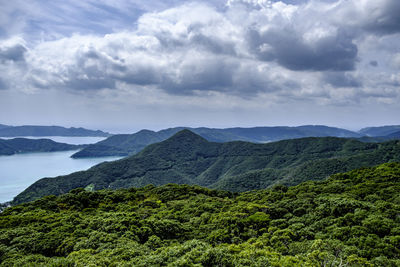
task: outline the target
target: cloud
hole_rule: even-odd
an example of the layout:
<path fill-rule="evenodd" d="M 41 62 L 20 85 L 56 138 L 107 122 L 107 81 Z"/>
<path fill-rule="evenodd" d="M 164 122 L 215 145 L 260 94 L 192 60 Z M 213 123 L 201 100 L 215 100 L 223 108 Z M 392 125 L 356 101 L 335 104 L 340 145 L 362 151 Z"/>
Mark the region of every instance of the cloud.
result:
<path fill-rule="evenodd" d="M 236 96 L 246 99 L 267 95 L 276 102 L 288 100 L 329 102 L 358 101 L 358 97 L 372 97 L 377 94 L 362 94 L 364 88 L 376 86 L 380 80 L 366 81 L 361 73 L 368 70 L 365 66 L 374 66 L 374 72 L 393 72 L 397 62 L 394 56 L 389 66 L 382 57 L 389 57 L 394 48 L 390 47 L 384 52 L 369 51 L 364 44 L 370 36 L 396 36 L 396 18 L 393 11 L 399 6 L 394 1 L 377 1 L 380 5 L 363 0 L 358 5 L 356 1 L 297 1 L 231 0 L 224 5 L 213 6 L 212 1 L 204 3 L 184 3 L 172 0 L 168 3 L 156 2 L 156 11 L 148 12 L 151 7 L 140 2 L 119 1 L 115 2 L 73 1 L 71 5 L 61 5 L 58 10 L 64 10 L 72 16 L 59 18 L 47 13 L 40 25 L 44 27 L 52 22 L 64 22 L 72 27 L 63 31 L 50 27 L 43 30 L 57 32 L 61 37 L 55 34 L 38 42 L 30 42 L 30 34 L 0 47 L 0 61 L 3 71 L 2 84 L 12 89 L 19 88 L 26 90 L 60 90 L 83 94 L 87 92 L 91 94 L 105 90 L 113 91 L 118 94 L 127 90 L 146 92 L 160 91 L 173 96 L 205 96 L 217 93 Z M 95 25 L 102 14 L 108 23 Z M 38 14 L 45 9 L 41 6 L 35 8 L 33 14 Z M 81 28 L 83 23 L 93 17 L 87 28 Z M 385 85 L 386 91 L 392 90 L 394 83 Z M 122 15 L 121 21 L 112 19 L 113 15 Z M 127 12 L 134 9 L 138 11 L 130 17 Z M 74 12 L 78 7 L 82 9 L 75 17 Z M 51 3 L 47 10 L 54 10 L 55 6 Z M 373 19 L 368 20 L 368 12 Z"/>
<path fill-rule="evenodd" d="M 382 118 L 391 123 L 398 121 L 400 97 L 400 60 L 398 48 L 400 33 L 398 26 L 398 1 L 394 0 L 228 0 L 198 1 L 168 0 L 142 1 L 138 0 L 38 1 L 0 1 L 0 108 L 3 119 L 15 118 L 26 122 L 35 116 L 37 123 L 46 123 L 45 118 L 51 118 L 54 123 L 61 118 L 69 117 L 71 125 L 73 119 L 92 123 L 97 120 L 97 126 L 107 123 L 124 125 L 128 122 L 136 127 L 155 127 L 196 123 L 203 126 L 212 123 L 217 127 L 244 124 L 248 125 L 316 123 L 324 123 L 341 124 L 347 120 L 347 125 L 360 124 L 383 123 Z"/>
<path fill-rule="evenodd" d="M 16 45 L 11 47 L 1 48 L 0 49 L 0 61 L 4 62 L 5 61 L 12 61 L 16 62 L 20 61 L 24 61 L 24 55 L 26 51 L 27 51 L 25 47 L 19 44 Z"/>
<path fill-rule="evenodd" d="M 75 34 L 105 34 L 129 28 L 133 28 L 133 22 L 144 12 L 145 5 L 137 1 L 118 0 L 112 1 L 97 1 L 93 0 L 83 1 L 73 0 L 67 1 L 36 0 L 26 1 L 22 0 L 0 1 L 0 33 L 0 38 L 8 38 L 14 35 L 23 33 L 25 38 L 29 38 L 33 42 L 39 42 L 43 40 L 54 40 Z"/>
<path fill-rule="evenodd" d="M 337 88 L 340 87 L 353 87 L 355 88 L 360 87 L 364 84 L 362 84 L 362 80 L 349 73 L 343 72 L 325 72 L 323 77 L 324 81 L 333 86 Z"/>
<path fill-rule="evenodd" d="M 357 31 L 364 31 L 379 35 L 385 35 L 399 33 L 400 31 L 400 19 L 398 15 L 400 11 L 400 2 L 396 0 L 378 0 L 374 1 L 366 0 L 351 0 L 347 1 L 340 0 L 334 1 L 330 11 L 331 15 L 331 21 L 337 24 L 352 28 Z"/>
<path fill-rule="evenodd" d="M 370 1 L 363 0 L 361 3 L 361 10 L 363 18 L 362 20 L 363 26 L 366 30 L 382 35 L 387 34 L 391 34 L 400 32 L 400 2 L 396 0 L 386 0 Z"/>
<path fill-rule="evenodd" d="M 60 87 L 72 90 L 94 90 L 107 88 L 115 89 L 118 83 L 125 83 L 138 86 L 156 86 L 172 94 L 192 94 L 196 91 L 227 91 L 232 85 L 232 77 L 240 64 L 239 60 L 236 56 L 235 42 L 228 37 L 232 32 L 227 32 L 225 26 L 229 23 L 222 15 L 208 5 L 191 4 L 163 12 L 144 16 L 139 20 L 137 31 L 130 31 L 105 35 L 104 37 L 75 35 L 69 38 L 41 43 L 29 51 L 29 57 L 31 69 L 29 79 L 42 88 L 55 88 Z M 200 9 L 202 15 L 197 14 Z M 63 51 L 62 55 L 57 51 Z"/>
<path fill-rule="evenodd" d="M 396 69 L 400 69 L 400 53 L 396 53 L 398 54 L 393 55 L 391 62 L 392 66 L 396 68 Z"/>
<path fill-rule="evenodd" d="M 24 40 L 23 39 L 18 37 L 14 37 L 7 40 L 0 41 L 0 63 L 4 64 L 12 62 L 16 62 L 16 63 L 25 61 L 25 54 L 27 51 L 26 45 Z"/>
<path fill-rule="evenodd" d="M 371 60 L 369 63 L 369 65 L 373 67 L 377 67 L 378 66 L 378 62 L 375 60 Z"/>
<path fill-rule="evenodd" d="M 177 94 L 186 94 L 195 91 L 226 91 L 232 89 L 233 85 L 233 76 L 238 65 L 238 62 L 227 59 L 222 56 L 191 55 L 177 66 L 177 71 L 170 75 L 165 75 L 161 84 L 160 87 L 166 90 L 170 93 Z"/>
<path fill-rule="evenodd" d="M 319 1 L 314 1 L 296 5 L 286 4 L 281 2 L 263 1 L 237 1 L 229 1 L 232 8 L 237 10 L 246 9 L 246 13 L 250 14 L 249 19 L 244 22 L 247 26 L 245 30 L 250 50 L 258 59 L 266 61 L 274 61 L 288 69 L 299 71 L 344 71 L 353 70 L 357 61 L 358 48 L 354 41 L 355 37 L 354 32 L 349 29 L 344 25 L 333 23 L 329 17 L 334 17 L 332 4 Z M 249 7 L 249 3 L 253 3 Z"/>
<path fill-rule="evenodd" d="M 27 68 L 26 55 L 28 51 L 25 41 L 22 38 L 16 37 L 0 41 L 0 71 L 1 75 L 0 80 L 0 89 L 2 90 L 11 89 L 9 88 L 20 89 L 23 85 L 24 77 Z"/>
<path fill-rule="evenodd" d="M 0 78 L 0 90 L 4 90 L 7 89 L 7 86 L 5 82 Z"/>
<path fill-rule="evenodd" d="M 340 31 L 336 32 L 331 35 L 314 38 L 307 43 L 302 36 L 292 29 L 272 29 L 262 32 L 253 29 L 248 34 L 251 48 L 260 60 L 269 61 L 275 60 L 281 65 L 291 70 L 296 70 L 327 71 L 325 70 L 341 71 L 354 70 L 357 59 L 357 47 L 347 35 Z"/>

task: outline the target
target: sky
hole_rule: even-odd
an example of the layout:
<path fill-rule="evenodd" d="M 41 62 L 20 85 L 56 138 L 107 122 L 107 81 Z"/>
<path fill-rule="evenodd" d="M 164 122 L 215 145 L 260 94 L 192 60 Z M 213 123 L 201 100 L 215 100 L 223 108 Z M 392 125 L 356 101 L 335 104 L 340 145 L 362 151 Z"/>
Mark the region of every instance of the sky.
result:
<path fill-rule="evenodd" d="M 142 1 L 136 0 L 0 0 L 0 124 L 19 125 L 57 125 L 93 128 L 116 132 L 133 132 L 144 128 L 155 130 L 174 126 L 213 127 L 217 128 L 288 125 L 322 124 L 355 130 L 368 126 L 400 124 L 400 0 L 296 0 L 275 1 L 259 0 L 217 0 L 197 1 L 163 0 Z"/>

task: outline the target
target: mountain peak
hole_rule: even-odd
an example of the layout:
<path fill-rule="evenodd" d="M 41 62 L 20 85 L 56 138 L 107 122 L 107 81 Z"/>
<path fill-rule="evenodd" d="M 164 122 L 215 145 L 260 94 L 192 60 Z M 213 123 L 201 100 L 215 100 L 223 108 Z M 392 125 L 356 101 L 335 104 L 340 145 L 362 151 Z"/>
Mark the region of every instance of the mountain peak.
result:
<path fill-rule="evenodd" d="M 190 131 L 190 130 L 185 129 L 178 132 L 169 138 L 159 143 L 151 145 L 143 150 L 143 154 L 155 154 L 159 156 L 161 155 L 165 158 L 174 158 L 178 157 L 189 158 L 195 157 L 197 152 L 205 150 L 213 151 L 214 144 L 209 142 L 202 137 Z"/>
<path fill-rule="evenodd" d="M 145 134 L 156 133 L 154 131 L 146 129 L 143 129 L 139 131 L 135 134 Z"/>
<path fill-rule="evenodd" d="M 183 129 L 172 136 L 168 139 L 165 141 L 170 140 L 171 140 L 183 142 L 191 142 L 195 141 L 208 142 L 207 140 L 191 131 L 187 129 Z"/>

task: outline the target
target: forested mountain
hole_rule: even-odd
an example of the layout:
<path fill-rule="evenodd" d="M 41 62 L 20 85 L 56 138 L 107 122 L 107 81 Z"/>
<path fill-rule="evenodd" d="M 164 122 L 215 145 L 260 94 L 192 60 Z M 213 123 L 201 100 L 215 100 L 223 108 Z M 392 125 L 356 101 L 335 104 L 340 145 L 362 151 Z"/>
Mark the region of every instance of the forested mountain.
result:
<path fill-rule="evenodd" d="M 400 163 L 390 163 L 371 168 L 358 169 L 344 174 L 337 174 L 322 182 L 309 181 L 293 187 L 277 186 L 270 189 L 236 194 L 194 186 L 169 184 L 159 187 L 149 186 L 139 189 L 104 190 L 93 192 L 77 189 L 58 197 L 50 196 L 28 203 L 9 208 L 0 214 L 0 263 L 6 266 L 212 266 L 400 266 L 400 196 Z"/>
<path fill-rule="evenodd" d="M 149 146 L 136 155 L 116 161 L 99 164 L 88 170 L 54 178 L 45 178 L 37 181 L 14 199 L 14 203 L 26 202 L 42 196 L 53 194 L 57 195 L 65 193 L 75 188 L 91 186 L 95 189 L 139 187 L 150 184 L 159 185 L 170 183 L 187 184 L 195 184 L 207 187 L 235 191 L 243 191 L 266 188 L 277 183 L 292 185 L 298 184 L 306 180 L 313 179 L 321 180 L 332 174 L 366 166 L 371 166 L 390 161 L 400 161 L 400 141 L 392 141 L 384 143 L 364 143 L 356 140 L 331 137 L 294 139 L 264 144 L 258 144 L 239 141 L 224 143 L 210 142 L 188 130 L 183 130 L 166 140 Z"/>
<path fill-rule="evenodd" d="M 133 134 L 114 135 L 107 139 L 91 145 L 73 155 L 74 158 L 108 156 L 124 156 L 136 154 L 148 145 L 154 143 L 162 141 L 170 137 L 176 133 L 184 129 L 188 129 L 210 141 L 217 142 L 240 141 L 245 141 L 258 143 L 262 143 L 280 140 L 307 137 L 322 137 L 326 136 L 347 137 L 360 137 L 360 134 L 343 129 L 333 127 L 314 125 L 306 125 L 308 126 L 290 127 L 285 126 L 277 127 L 264 127 L 242 128 L 213 129 L 211 128 L 188 128 L 180 127 L 167 129 L 156 132 L 148 130 L 143 130 Z"/>
<path fill-rule="evenodd" d="M 93 131 L 95 130 L 90 130 L 82 128 L 73 128 L 75 127 L 67 128 L 59 126 L 36 126 L 32 125 L 20 126 L 10 126 L 2 125 L 6 127 L 0 127 L 0 136 L 3 137 L 28 136 L 87 136 L 106 137 L 110 135 L 109 133 L 106 133 L 99 130 Z"/>
<path fill-rule="evenodd" d="M 61 151 L 74 150 L 84 147 L 80 145 L 81 146 L 55 142 L 49 139 L 37 139 L 17 138 L 12 139 L 0 139 L 0 155 L 12 155 L 17 153 L 38 152 L 48 152 Z"/>
<path fill-rule="evenodd" d="M 400 131 L 400 125 L 391 125 L 389 126 L 370 127 L 369 127 L 361 129 L 359 132 L 360 134 L 374 137 L 378 137 L 387 136 L 393 133 L 398 132 Z"/>

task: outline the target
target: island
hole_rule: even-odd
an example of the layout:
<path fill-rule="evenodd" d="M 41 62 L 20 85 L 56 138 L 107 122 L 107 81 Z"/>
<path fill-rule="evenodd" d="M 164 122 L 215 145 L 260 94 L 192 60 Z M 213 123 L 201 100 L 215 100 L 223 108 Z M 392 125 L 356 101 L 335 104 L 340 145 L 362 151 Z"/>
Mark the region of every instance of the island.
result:
<path fill-rule="evenodd" d="M 48 139 L 39 139 L 17 138 L 12 139 L 0 139 L 0 155 L 11 155 L 19 153 L 40 152 L 50 152 L 61 151 L 76 150 L 85 147 L 85 145 L 74 145 L 63 143 L 56 142 L 52 140 Z"/>

